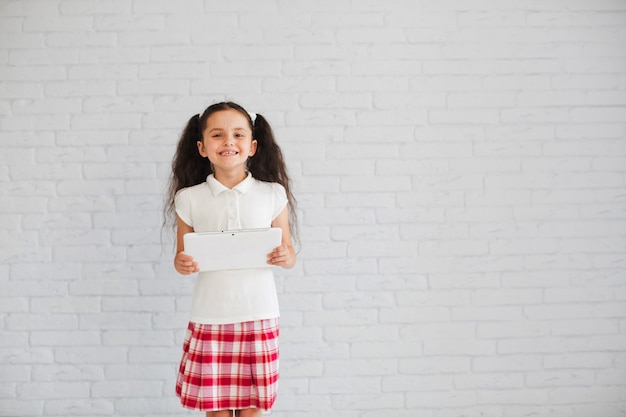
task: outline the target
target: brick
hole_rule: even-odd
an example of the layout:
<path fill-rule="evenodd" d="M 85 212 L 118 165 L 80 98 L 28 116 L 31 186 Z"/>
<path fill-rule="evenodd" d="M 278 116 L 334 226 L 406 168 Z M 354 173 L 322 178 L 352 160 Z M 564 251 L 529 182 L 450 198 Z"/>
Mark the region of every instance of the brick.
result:
<path fill-rule="evenodd" d="M 146 14 L 155 13 L 159 14 L 179 12 L 191 14 L 202 12 L 204 10 L 202 1 L 196 0 L 187 2 L 183 5 L 175 6 L 172 3 L 165 0 L 155 1 L 142 0 L 133 3 L 133 12 L 140 14 Z"/>
<path fill-rule="evenodd" d="M 144 297 L 139 303 L 135 297 L 107 297 L 102 300 L 102 311 L 112 311 L 127 312 L 134 311 L 138 312 L 147 311 L 159 312 L 174 311 L 174 305 L 173 300 L 168 300 L 161 297 Z"/>
<path fill-rule="evenodd" d="M 357 28 L 339 29 L 336 34 L 336 40 L 341 43 L 366 42 L 377 42 L 400 43 L 407 41 L 405 31 L 400 28 L 371 28 Z"/>
<path fill-rule="evenodd" d="M 623 387 L 616 386 L 618 387 L 560 387 L 552 390 L 550 397 L 550 402 L 554 404 L 603 403 L 612 398 L 618 399 L 622 392 Z"/>
<path fill-rule="evenodd" d="M 90 399 L 72 399 L 70 400 L 54 400 L 46 402 L 45 412 L 54 415 L 60 415 L 67 414 L 76 416 L 89 415 L 114 415 L 114 407 L 111 401 Z"/>
<path fill-rule="evenodd" d="M 568 348 L 572 351 L 577 352 L 598 351 L 598 346 L 602 346 L 604 350 L 608 352 L 615 351 L 620 351 L 626 344 L 626 339 L 621 335 L 601 335 L 603 336 L 588 337 L 570 341 Z M 617 311 L 623 307 L 623 305 L 615 305 L 614 308 L 609 309 L 605 312 L 601 311 L 602 314 L 595 314 L 594 317 L 600 317 L 604 315 L 611 317 Z"/>
<path fill-rule="evenodd" d="M 610 366 L 612 361 L 612 355 L 605 353 L 568 353 L 554 356 L 549 355 L 545 357 L 545 362 L 544 366 L 548 369 L 556 369 L 589 368 L 593 369 L 600 368 L 606 368 Z"/>
<path fill-rule="evenodd" d="M 551 86 L 551 77 L 544 75 L 534 75 L 536 74 L 528 75 L 525 74 L 521 75 L 504 75 L 492 76 L 485 80 L 483 85 L 485 89 L 489 91 L 502 89 L 507 90 L 515 86 L 516 89 L 521 89 L 533 91 L 549 91 Z M 513 115 L 516 112 L 511 111 Z"/>
<path fill-rule="evenodd" d="M 38 365 L 33 367 L 32 374 L 33 381 L 49 382 L 62 381 L 74 382 L 79 379 L 85 381 L 93 381 L 102 380 L 104 377 L 104 373 L 100 366 L 96 365 L 56 365 Z"/>
<path fill-rule="evenodd" d="M 85 213 L 67 213 L 63 214 L 48 214 L 44 215 L 38 214 L 25 214 L 22 218 L 21 226 L 26 230 L 39 229 L 45 225 L 48 230 L 69 229 L 89 229 L 91 226 L 91 218 Z"/>
<path fill-rule="evenodd" d="M 488 253 L 488 247 L 487 242 L 476 240 L 447 240 L 446 242 L 430 241 L 424 241 L 419 244 L 418 252 L 423 255 L 427 256 L 458 255 L 464 256 L 469 255 L 483 255 Z"/>
<path fill-rule="evenodd" d="M 27 32 L 65 32 L 88 31 L 92 28 L 93 20 L 90 16 L 60 16 L 57 14 L 53 16 L 28 16 L 24 18 L 23 30 Z"/>
<path fill-rule="evenodd" d="M 130 347 L 128 357 L 128 362 L 131 364 L 135 363 L 152 364 L 158 364 L 162 363 L 171 364 L 174 357 L 177 362 L 179 360 L 181 352 L 181 346 L 170 347 L 172 346 L 166 347 L 140 346 L 138 347 Z"/>
<path fill-rule="evenodd" d="M 19 82 L 15 82 L 10 84 L 6 83 L 0 83 L 0 93 L 3 98 L 7 99 L 11 98 L 30 99 L 37 99 L 41 97 L 43 93 L 43 86 L 39 83 Z"/>
<path fill-rule="evenodd" d="M 602 123 L 611 122 L 622 120 L 626 117 L 626 107 L 609 107 L 600 109 L 594 108 L 587 108 L 583 107 L 581 108 L 575 108 L 571 110 L 570 116 L 572 120 L 580 123 L 591 122 L 598 122 Z"/>
<path fill-rule="evenodd" d="M 137 398 L 119 398 L 114 401 L 116 411 L 122 415 L 134 416 L 138 415 L 147 414 L 162 417 L 180 412 L 181 405 L 176 401 L 172 401 L 172 399 L 150 397 L 145 399 Z M 156 414 L 158 413 L 167 413 L 165 414 Z"/>
<path fill-rule="evenodd" d="M 45 296 L 61 296 L 67 294 L 67 283 L 59 280 L 54 280 L 50 281 L 39 281 L 37 285 L 33 285 L 33 281 L 12 281 L 6 282 L 0 290 L 0 295 L 3 296 L 22 297 Z M 33 261 L 33 255 L 30 253 L 24 254 L 16 250 L 13 260 L 20 262 L 20 257 Z M 44 258 L 36 259 L 37 262 L 44 262 Z M 45 263 L 49 263 L 49 259 L 45 259 Z"/>
<path fill-rule="evenodd" d="M 476 326 L 472 324 L 460 323 L 443 323 L 434 325 L 426 323 L 421 323 L 416 325 L 408 325 L 400 329 L 400 336 L 409 340 L 419 340 L 428 341 L 449 340 L 454 339 L 457 341 L 465 338 L 472 339 L 476 333 Z M 438 354 L 443 353 L 438 350 Z"/>
<path fill-rule="evenodd" d="M 215 55 L 219 53 L 219 49 L 215 47 L 211 49 L 204 46 L 186 46 L 178 45 L 176 46 L 168 46 L 152 47 L 150 53 L 150 61 L 153 62 L 203 62 L 206 55 Z"/>
<path fill-rule="evenodd" d="M 145 268 L 128 265 L 124 267 L 120 265 L 103 263 L 104 262 L 95 262 L 93 263 L 85 263 L 82 265 L 86 277 L 96 278 L 92 280 L 87 280 L 75 281 L 70 284 L 70 293 L 73 293 L 85 295 L 90 294 L 94 295 L 99 294 L 117 295 L 129 293 L 136 294 L 137 282 L 132 280 L 132 278 L 139 278 L 147 275 Z M 123 269 L 127 274 L 125 276 L 126 280 L 120 280 L 120 274 Z"/>
<path fill-rule="evenodd" d="M 32 164 L 35 160 L 35 151 L 30 149 L 10 148 L 3 150 L 2 156 L 0 156 L 0 160 L 3 164 L 7 165 L 16 164 Z"/>
<path fill-rule="evenodd" d="M 353 377 L 341 376 L 339 377 L 329 377 L 322 379 L 314 379 L 311 384 L 310 390 L 312 394 L 327 394 L 331 393 L 348 394 L 379 394 L 381 384 L 380 377 L 372 376 L 363 376 Z"/>
<path fill-rule="evenodd" d="M 462 339 L 452 339 L 447 341 L 437 340 L 428 340 L 424 342 L 424 355 L 494 355 L 497 350 L 495 341 L 481 341 Z"/>
<path fill-rule="evenodd" d="M 432 390 L 443 391 L 452 389 L 453 383 L 451 375 L 429 375 L 428 378 L 412 377 L 394 375 L 383 377 L 382 384 L 383 391 L 388 392 L 404 392 L 409 395 L 412 393 Z"/>
<path fill-rule="evenodd" d="M 116 347 L 106 347 L 98 346 L 96 347 L 59 347 L 55 349 L 55 363 L 60 364 L 72 364 L 74 365 L 88 363 L 93 364 L 126 363 L 127 350 L 126 348 Z"/>
<path fill-rule="evenodd" d="M 405 209 L 419 205 L 434 207 L 434 209 L 427 209 L 421 206 L 418 219 L 423 219 L 417 221 L 428 221 L 430 218 L 436 221 L 445 216 L 444 207 L 455 207 L 463 204 L 463 193 L 458 190 L 438 190 L 435 189 L 418 192 L 401 193 L 396 196 L 399 208 Z M 447 228 L 449 236 L 461 237 L 466 234 L 467 225 L 457 223 L 453 225 L 445 224 L 426 224 L 422 223 L 416 227 L 427 231 L 438 230 L 444 233 Z M 412 225 L 402 229 L 402 234 L 410 236 L 411 230 L 416 228 Z M 453 230 L 459 232 L 457 235 Z M 424 238 L 429 238 L 426 234 Z"/>
<path fill-rule="evenodd" d="M 330 294 L 323 297 L 322 304 L 325 308 L 333 309 L 342 307 L 361 308 L 374 306 L 379 307 L 388 307 L 394 305 L 394 301 L 391 294 L 380 293 L 376 294 L 372 293 L 369 294 L 365 293 L 361 296 L 355 296 L 351 293 L 338 293 L 334 294 Z"/>
<path fill-rule="evenodd" d="M 5 383 L 12 382 L 10 383 L 22 382 L 26 382 L 30 380 L 30 368 L 19 365 L 3 365 L 0 369 L 2 369 L 2 373 L 0 376 L 0 383 Z"/>
<path fill-rule="evenodd" d="M 30 130 L 33 131 L 60 130 L 69 128 L 70 122 L 70 115 L 39 115 L 35 116 L 31 115 L 23 115 L 21 116 L 14 116 L 9 119 L 0 119 L 0 125 L 3 129 L 11 131 L 20 130 L 19 126 L 28 125 Z"/>
<path fill-rule="evenodd" d="M 135 15 L 128 13 L 129 14 L 113 15 L 107 15 L 103 14 L 94 16 L 92 26 L 95 30 L 105 32 L 109 31 L 118 32 L 133 31 L 131 32 L 144 31 L 154 31 L 163 30 L 165 26 L 165 16 L 161 15 Z"/>
<path fill-rule="evenodd" d="M 61 65 L 65 66 L 70 65 L 77 64 L 79 60 L 77 52 L 70 50 L 35 49 L 25 49 L 21 50 L 14 50 L 9 52 L 9 64 L 13 66 L 53 65 Z"/>
<path fill-rule="evenodd" d="M 35 346 L 65 346 L 69 345 L 84 346 L 95 346 L 100 345 L 100 335 L 95 331 L 90 332 L 82 330 L 68 330 L 64 329 L 56 330 L 45 330 L 38 332 L 31 337 L 31 344 Z"/>
<path fill-rule="evenodd" d="M 12 330 L 20 329 L 27 330 L 70 330 L 78 328 L 78 321 L 76 316 L 72 314 L 57 314 L 53 315 L 45 314 L 31 314 L 22 313 L 18 314 L 13 314 L 5 320 L 6 328 Z"/>
<path fill-rule="evenodd" d="M 110 96 L 115 94 L 115 83 L 107 80 L 90 81 L 80 80 L 80 77 L 78 81 L 65 81 L 54 83 L 47 83 L 44 90 L 46 96 L 55 97 L 79 97 L 87 95 L 97 95 Z"/>
<path fill-rule="evenodd" d="M 171 365 L 167 364 L 146 365 L 146 364 L 139 365 L 117 364 L 110 365 L 105 365 L 104 372 L 108 380 L 134 380 L 157 379 L 167 379 L 171 378 Z"/>
<path fill-rule="evenodd" d="M 511 372 L 522 371 L 526 372 L 535 371 L 541 368 L 541 359 L 539 356 L 527 355 L 510 355 L 506 357 L 491 357 L 489 358 L 479 357 L 472 359 L 472 365 L 474 370 L 481 372 Z"/>
<path fill-rule="evenodd" d="M 399 364 L 400 368 L 405 370 L 405 372 L 409 374 L 413 373 L 424 374 L 453 373 L 457 372 L 461 373 L 470 371 L 471 365 L 471 361 L 468 357 L 454 356 L 447 357 L 445 356 L 432 356 L 434 357 L 422 358 L 414 358 L 400 359 Z"/>
<path fill-rule="evenodd" d="M 17 395 L 35 399 L 53 399 L 76 398 L 83 398 L 89 395 L 89 384 L 84 382 L 60 382 L 45 382 L 31 383 L 23 385 L 18 385 L 17 390 Z"/>
<path fill-rule="evenodd" d="M 8 337 L 4 339 L 0 343 L 0 347 L 11 348 L 16 348 L 27 344 L 28 338 L 28 333 L 24 331 L 12 331 L 8 333 Z M 5 316 L 7 315 L 2 315 Z"/>
<path fill-rule="evenodd" d="M 454 376 L 454 385 L 460 389 L 480 389 L 484 391 L 498 389 L 522 389 L 525 385 L 525 380 L 523 375 L 514 373 L 489 373 L 485 374 L 479 374 L 457 375 Z"/>
<path fill-rule="evenodd" d="M 382 339 L 389 340 L 395 339 L 397 337 L 398 333 L 396 326 L 388 325 L 379 325 L 373 328 L 371 328 L 360 326 L 328 326 L 324 328 L 324 339 L 336 343 L 340 342 L 377 341 Z"/>
<path fill-rule="evenodd" d="M 43 408 L 43 401 L 24 401 L 13 399 L 0 399 L 0 415 L 8 417 L 16 415 L 33 415 L 42 412 Z"/>
<path fill-rule="evenodd" d="M 512 93 L 504 92 L 488 92 L 483 94 L 473 93 L 452 93 L 448 95 L 447 100 L 448 105 L 452 108 L 499 107 L 508 107 L 512 106 L 517 102 L 522 101 Z M 441 73 L 441 70 L 436 72 Z"/>
<path fill-rule="evenodd" d="M 58 313 L 62 314 L 77 313 L 94 313 L 100 311 L 100 306 L 99 299 L 95 298 L 72 298 L 68 297 L 60 298 L 54 298 L 40 297 L 32 300 L 31 311 L 35 313 L 50 313 L 54 314 Z"/>
<path fill-rule="evenodd" d="M 424 407 L 435 408 L 444 406 L 457 407 L 468 407 L 476 404 L 476 394 L 473 392 L 469 392 L 457 391 L 453 393 L 446 393 L 434 391 L 426 391 L 422 392 L 409 394 L 407 400 L 407 406 L 414 408 L 417 407 Z"/>
<path fill-rule="evenodd" d="M 496 401 L 501 404 L 530 404 L 528 405 L 544 404 L 548 402 L 549 394 L 544 389 L 532 389 L 526 388 L 522 390 L 518 389 L 506 389 L 498 391 L 490 390 L 492 391 L 482 391 L 478 393 L 478 402 L 490 404 Z"/>
<path fill-rule="evenodd" d="M 92 396 L 95 398 L 144 397 L 157 397 L 161 395 L 163 382 L 159 381 L 102 381 L 96 382 L 92 385 Z"/>
<path fill-rule="evenodd" d="M 112 211 L 114 203 L 110 197 L 102 196 L 89 196 L 77 197 L 76 196 L 62 197 L 51 199 L 49 203 L 49 208 L 51 212 L 87 212 Z M 59 253 L 63 252 L 62 248 Z"/>
<path fill-rule="evenodd" d="M 618 415 L 624 411 L 624 406 L 618 402 L 614 403 L 600 404 L 596 402 L 591 404 L 578 404 L 573 407 L 578 413 L 586 413 L 595 412 L 602 413 L 608 415 L 616 414 Z"/>
<path fill-rule="evenodd" d="M 28 306 L 29 302 L 28 298 L 24 297 L 2 297 L 0 305 L 0 312 L 4 313 L 13 312 L 23 313 L 28 311 L 29 307 Z"/>
<path fill-rule="evenodd" d="M 304 312 L 304 325 L 320 325 L 325 324 L 344 325 L 357 324 L 364 325 L 371 324 L 376 321 L 374 312 L 369 312 L 365 309 L 353 309 L 349 311 L 339 312 L 336 310 L 317 312 Z"/>

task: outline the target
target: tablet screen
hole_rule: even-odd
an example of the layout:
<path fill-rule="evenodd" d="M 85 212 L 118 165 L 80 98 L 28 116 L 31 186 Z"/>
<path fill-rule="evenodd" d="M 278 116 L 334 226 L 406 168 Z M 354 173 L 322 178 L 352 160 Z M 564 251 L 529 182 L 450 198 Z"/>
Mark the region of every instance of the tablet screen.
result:
<path fill-rule="evenodd" d="M 277 228 L 239 230 L 199 233 L 188 233 L 184 235 L 184 251 L 193 257 L 198 264 L 200 271 L 211 271 L 258 268 L 269 268 L 273 266 L 267 263 L 267 255 L 275 248 L 281 244 L 282 229 Z"/>

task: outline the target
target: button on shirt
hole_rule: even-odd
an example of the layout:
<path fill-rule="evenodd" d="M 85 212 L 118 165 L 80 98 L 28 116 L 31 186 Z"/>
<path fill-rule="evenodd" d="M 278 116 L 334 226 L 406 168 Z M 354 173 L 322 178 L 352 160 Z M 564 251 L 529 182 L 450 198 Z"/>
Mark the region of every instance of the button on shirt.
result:
<path fill-rule="evenodd" d="M 256 180 L 250 174 L 240 183 L 231 189 L 218 182 L 211 173 L 204 183 L 182 189 L 177 194 L 175 200 L 176 212 L 182 221 L 198 232 L 260 228 L 270 227 L 273 220 L 280 214 L 287 204 L 287 199 L 284 187 L 277 183 L 270 183 Z M 260 268 L 223 271 L 201 272 L 197 276 L 193 292 L 190 321 L 203 324 L 224 324 L 279 317 L 279 309 L 272 268 Z"/>

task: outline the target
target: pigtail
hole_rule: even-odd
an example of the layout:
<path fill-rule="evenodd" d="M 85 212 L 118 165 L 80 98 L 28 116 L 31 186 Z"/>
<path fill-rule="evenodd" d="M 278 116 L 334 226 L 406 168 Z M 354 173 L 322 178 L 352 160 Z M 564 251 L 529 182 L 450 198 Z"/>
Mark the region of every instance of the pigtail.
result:
<path fill-rule="evenodd" d="M 287 195 L 290 216 L 289 220 L 290 226 L 294 240 L 298 241 L 296 227 L 296 202 L 291 190 L 291 182 L 288 176 L 283 154 L 275 139 L 273 131 L 270 125 L 262 115 L 256 113 L 256 117 L 253 123 L 253 137 L 257 142 L 257 148 L 256 152 L 248 161 L 248 169 L 255 178 L 262 181 L 279 183 L 284 187 Z"/>
<path fill-rule="evenodd" d="M 254 122 L 253 137 L 257 142 L 257 149 L 255 155 L 251 157 L 248 163 L 248 169 L 256 179 L 269 182 L 277 182 L 284 186 L 288 179 L 286 173 L 285 164 L 281 150 L 275 141 L 273 132 L 270 125 L 262 115 L 257 114 Z"/>
<path fill-rule="evenodd" d="M 180 189 L 202 183 L 212 171 L 211 164 L 199 154 L 197 144 L 202 139 L 200 115 L 196 114 L 190 118 L 180 137 L 172 164 L 172 172 L 170 178 L 165 209 L 165 217 L 173 220 L 175 211 L 174 200 L 176 194 Z"/>

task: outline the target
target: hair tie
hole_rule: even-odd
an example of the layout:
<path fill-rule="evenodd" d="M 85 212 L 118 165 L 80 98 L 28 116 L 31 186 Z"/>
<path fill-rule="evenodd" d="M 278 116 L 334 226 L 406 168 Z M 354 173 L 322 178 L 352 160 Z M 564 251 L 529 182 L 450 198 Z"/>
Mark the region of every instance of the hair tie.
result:
<path fill-rule="evenodd" d="M 248 112 L 248 114 L 251 119 L 253 126 L 254 126 L 256 118 L 257 118 L 257 114 L 256 113 Z"/>

